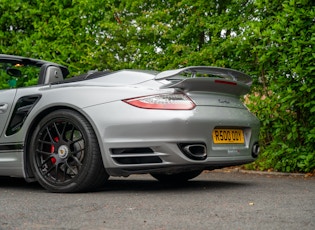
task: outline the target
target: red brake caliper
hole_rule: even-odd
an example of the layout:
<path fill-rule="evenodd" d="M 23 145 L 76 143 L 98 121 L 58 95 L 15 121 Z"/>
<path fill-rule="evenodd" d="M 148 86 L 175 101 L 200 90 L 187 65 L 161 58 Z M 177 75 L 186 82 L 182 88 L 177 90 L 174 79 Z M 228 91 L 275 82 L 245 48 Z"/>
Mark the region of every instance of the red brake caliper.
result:
<path fill-rule="evenodd" d="M 50 150 L 51 153 L 54 153 L 55 149 L 55 147 L 52 143 Z M 53 157 L 50 159 L 53 165 L 54 164 L 56 163 L 56 159 L 57 158 Z M 55 137 L 54 140 L 55 142 L 59 142 L 59 138 L 57 137 Z"/>

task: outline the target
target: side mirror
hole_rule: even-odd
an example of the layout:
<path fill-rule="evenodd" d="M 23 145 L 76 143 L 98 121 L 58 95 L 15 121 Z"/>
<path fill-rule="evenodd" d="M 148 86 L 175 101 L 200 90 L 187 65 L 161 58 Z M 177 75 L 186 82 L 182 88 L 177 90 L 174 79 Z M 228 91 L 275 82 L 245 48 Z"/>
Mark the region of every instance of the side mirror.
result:
<path fill-rule="evenodd" d="M 8 68 L 6 71 L 7 74 L 11 76 L 19 77 L 23 74 L 22 73 L 20 70 L 12 68 Z"/>

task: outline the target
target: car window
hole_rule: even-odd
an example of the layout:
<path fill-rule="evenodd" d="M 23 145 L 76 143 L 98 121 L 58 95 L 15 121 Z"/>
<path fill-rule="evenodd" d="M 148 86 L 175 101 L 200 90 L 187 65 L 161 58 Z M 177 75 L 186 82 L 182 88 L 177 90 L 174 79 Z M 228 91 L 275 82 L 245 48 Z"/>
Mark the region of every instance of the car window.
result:
<path fill-rule="evenodd" d="M 39 75 L 40 67 L 36 66 L 26 65 L 7 63 L 0 63 L 0 89 L 17 88 L 30 86 L 35 85 L 37 84 Z"/>

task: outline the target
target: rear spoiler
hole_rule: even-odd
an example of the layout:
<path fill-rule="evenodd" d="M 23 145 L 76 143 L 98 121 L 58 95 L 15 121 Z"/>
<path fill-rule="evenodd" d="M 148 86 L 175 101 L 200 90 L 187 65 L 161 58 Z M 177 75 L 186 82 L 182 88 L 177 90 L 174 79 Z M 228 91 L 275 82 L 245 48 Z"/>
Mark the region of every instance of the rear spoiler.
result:
<path fill-rule="evenodd" d="M 182 69 L 170 70 L 164 71 L 159 73 L 155 76 L 155 80 L 160 80 L 167 79 L 186 73 L 191 73 L 191 78 L 195 78 L 197 73 L 202 74 L 208 74 L 223 78 L 229 80 L 240 82 L 245 84 L 249 86 L 252 84 L 252 80 L 250 76 L 246 75 L 246 74 L 236 70 L 225 68 L 206 66 L 189 66 L 191 67 L 180 68 Z"/>

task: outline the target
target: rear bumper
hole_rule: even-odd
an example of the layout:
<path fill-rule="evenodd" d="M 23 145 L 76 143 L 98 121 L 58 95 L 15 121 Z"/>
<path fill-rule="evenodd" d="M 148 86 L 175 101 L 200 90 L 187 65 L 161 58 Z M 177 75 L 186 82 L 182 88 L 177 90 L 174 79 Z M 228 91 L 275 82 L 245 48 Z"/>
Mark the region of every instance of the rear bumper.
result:
<path fill-rule="evenodd" d="M 238 165 L 251 162 L 255 160 L 252 154 L 253 145 L 258 142 L 259 132 L 259 120 L 246 109 L 235 108 L 202 106 L 197 106 L 194 110 L 182 111 L 149 110 L 136 108 L 121 102 L 116 102 L 111 104 L 95 106 L 85 109 L 96 131 L 99 140 L 103 161 L 106 169 L 109 174 L 113 176 L 126 176 L 136 173 L 166 172 L 177 171 L 181 171 L 191 169 L 210 169 L 219 168 L 227 166 Z M 245 143 L 241 144 L 214 144 L 212 138 L 212 130 L 217 127 L 242 129 L 244 131 Z M 185 154 L 181 149 L 179 145 L 185 143 L 199 143 L 206 145 L 206 158 L 201 160 L 192 159 Z"/>

